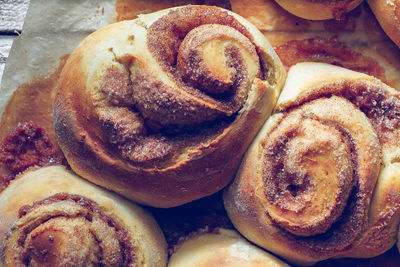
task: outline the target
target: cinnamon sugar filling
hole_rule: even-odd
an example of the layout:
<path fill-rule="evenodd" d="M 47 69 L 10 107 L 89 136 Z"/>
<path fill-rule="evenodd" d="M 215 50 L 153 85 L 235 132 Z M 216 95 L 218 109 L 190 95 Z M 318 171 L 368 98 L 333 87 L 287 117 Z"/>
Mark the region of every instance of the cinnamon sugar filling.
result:
<path fill-rule="evenodd" d="M 13 266 L 93 266 L 132 266 L 137 264 L 137 258 L 135 252 L 135 247 L 128 233 L 121 224 L 111 217 L 103 213 L 95 203 L 81 196 L 59 193 L 28 206 L 21 207 L 19 211 L 19 217 L 6 240 L 5 253 L 5 262 Z"/>
<path fill-rule="evenodd" d="M 333 95 L 339 96 L 349 100 L 351 102 L 368 117 L 374 127 L 381 145 L 384 149 L 390 145 L 400 145 L 400 93 L 396 91 L 390 93 L 383 88 L 377 85 L 371 85 L 361 81 L 345 81 L 336 83 L 336 84 L 324 86 L 314 91 L 310 94 L 306 93 L 298 97 L 291 107 L 286 110 L 290 110 L 299 106 L 300 105 L 321 97 L 329 97 Z"/>
<path fill-rule="evenodd" d="M 300 62 L 321 62 L 331 64 L 367 74 L 378 78 L 387 83 L 387 81 L 384 68 L 375 60 L 353 50 L 343 43 L 334 38 L 327 38 L 318 36 L 316 37 L 300 40 L 292 40 L 276 47 L 275 50 L 284 65 L 287 69 L 292 66 Z"/>
<path fill-rule="evenodd" d="M 100 84 L 100 91 L 106 96 L 109 106 L 102 109 L 97 113 L 105 131 L 109 142 L 114 145 L 117 154 L 139 166 L 149 167 L 157 163 L 159 167 L 167 166 L 178 160 L 179 155 L 200 144 L 205 145 L 216 137 L 235 120 L 237 114 L 243 105 L 255 78 L 261 78 L 265 76 L 261 57 L 258 52 L 259 48 L 254 43 L 251 35 L 243 25 L 225 11 L 214 7 L 190 6 L 172 11 L 152 24 L 147 31 L 147 47 L 175 86 L 165 84 L 143 64 L 133 58 L 122 62 L 123 68 L 112 66 L 107 69 Z"/>
<path fill-rule="evenodd" d="M 279 132 L 275 142 L 265 147 L 264 162 L 265 191 L 268 199 L 274 206 L 267 212 L 275 222 L 288 231 L 296 235 L 307 236 L 323 233 L 338 219 L 345 207 L 351 189 L 353 185 L 353 168 L 351 146 L 348 139 L 341 132 L 331 125 L 327 125 L 317 120 L 302 118 L 303 122 L 297 126 L 294 121 L 288 132 Z M 291 119 L 285 117 L 286 121 Z"/>
<path fill-rule="evenodd" d="M 310 252 L 325 251 L 339 251 L 351 245 L 366 227 L 368 211 L 371 197 L 379 171 L 380 161 L 380 155 L 379 141 L 372 124 L 358 108 L 348 100 L 327 94 L 318 96 L 314 94 L 299 101 L 296 106 L 286 110 L 283 117 L 269 135 L 262 145 L 262 156 L 263 162 L 262 175 L 264 183 L 264 190 L 267 201 L 266 208 L 266 214 L 275 224 L 283 230 L 283 234 L 291 240 L 293 246 L 299 245 L 309 248 Z M 357 118 L 361 119 L 364 123 L 352 122 Z M 346 92 L 352 92 L 348 87 Z"/>

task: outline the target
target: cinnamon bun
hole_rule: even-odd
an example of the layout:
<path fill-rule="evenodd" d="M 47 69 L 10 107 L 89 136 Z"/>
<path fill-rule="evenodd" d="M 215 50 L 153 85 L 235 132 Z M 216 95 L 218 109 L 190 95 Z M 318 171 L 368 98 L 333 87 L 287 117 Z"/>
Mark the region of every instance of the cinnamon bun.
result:
<path fill-rule="evenodd" d="M 276 112 L 265 124 L 246 154 L 234 181 L 224 193 L 224 201 L 228 214 L 236 228 L 251 241 L 296 264 L 309 265 L 325 259 L 341 257 L 369 258 L 381 254 L 394 245 L 400 217 L 400 127 L 400 93 L 371 76 L 323 63 L 299 63 L 290 69 L 286 83 L 277 103 Z"/>
<path fill-rule="evenodd" d="M 166 244 L 163 234 L 153 217 L 140 207 L 116 195 L 89 183 L 73 174 L 62 166 L 52 166 L 28 171 L 15 179 L 0 195 L 0 266 L 166 266 L 167 258 Z"/>
<path fill-rule="evenodd" d="M 189 266 L 204 267 L 214 266 L 225 267 L 256 267 L 260 266 L 279 267 L 290 267 L 287 264 L 265 251 L 253 245 L 239 235 L 236 231 L 219 228 L 210 233 L 204 232 L 194 233 L 181 243 L 171 257 L 168 266 L 171 267 Z"/>
<path fill-rule="evenodd" d="M 60 146 L 73 170 L 84 178 L 143 204 L 159 207 L 170 207 L 180 205 L 216 192 L 225 186 L 233 177 L 242 156 L 253 137 L 271 112 L 284 81 L 285 72 L 280 61 L 264 36 L 253 26 L 241 17 L 231 12 L 215 7 L 189 5 L 140 16 L 136 20 L 119 22 L 99 30 L 87 37 L 70 56 L 60 77 L 54 110 L 55 130 Z"/>

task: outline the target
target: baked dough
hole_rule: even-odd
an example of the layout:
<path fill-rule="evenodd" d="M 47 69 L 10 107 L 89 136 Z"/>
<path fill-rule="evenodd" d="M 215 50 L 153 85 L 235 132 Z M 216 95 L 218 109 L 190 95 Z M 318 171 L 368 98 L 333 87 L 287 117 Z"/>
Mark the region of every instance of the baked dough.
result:
<path fill-rule="evenodd" d="M 167 259 L 166 244 L 163 234 L 153 217 L 147 212 L 138 206 L 116 195 L 94 185 L 80 178 L 62 166 L 52 166 L 27 171 L 15 179 L 0 195 L 0 266 L 7 266 L 62 266 L 166 266 Z"/>
<path fill-rule="evenodd" d="M 206 267 L 256 267 L 260 266 L 279 267 L 290 267 L 287 264 L 265 251 L 253 245 L 239 235 L 236 231 L 217 228 L 212 233 L 202 232 L 193 234 L 180 244 L 176 250 L 172 255 L 169 262 L 168 267 L 183 267 L 187 266 Z"/>
<path fill-rule="evenodd" d="M 399 203 L 400 197 L 400 123 L 398 115 L 400 111 L 400 93 L 370 76 L 331 65 L 320 63 L 300 63 L 290 68 L 287 80 L 276 107 L 276 112 L 265 124 L 247 152 L 234 181 L 224 192 L 225 207 L 235 227 L 249 240 L 295 264 L 311 265 L 324 259 L 342 257 L 367 258 L 382 254 L 395 244 L 400 215 Z"/>
<path fill-rule="evenodd" d="M 271 112 L 284 81 L 285 73 L 280 61 L 266 39 L 256 28 L 239 16 L 221 8 L 202 6 L 183 6 L 140 16 L 137 20 L 119 22 L 99 30 L 87 37 L 70 56 L 60 77 L 54 111 L 55 130 L 60 146 L 73 170 L 84 178 L 143 204 L 159 207 L 170 207 L 180 205 L 216 192 L 225 186 L 233 177 L 242 156 L 253 137 Z"/>

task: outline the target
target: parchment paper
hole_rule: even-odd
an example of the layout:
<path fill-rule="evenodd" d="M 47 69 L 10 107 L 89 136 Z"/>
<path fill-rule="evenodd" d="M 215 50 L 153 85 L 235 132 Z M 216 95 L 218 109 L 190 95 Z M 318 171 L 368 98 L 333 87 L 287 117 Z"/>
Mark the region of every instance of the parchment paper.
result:
<path fill-rule="evenodd" d="M 76 0 L 72 1 L 60 0 L 32 0 L 26 16 L 21 36 L 15 40 L 6 64 L 0 91 L 0 114 L 2 113 L 10 97 L 17 87 L 38 77 L 42 77 L 54 71 L 58 65 L 60 57 L 71 52 L 88 34 L 115 21 L 117 14 L 115 10 L 116 0 Z M 396 89 L 400 89 L 400 81 L 398 67 L 400 63 L 388 64 L 386 59 L 381 56 L 394 53 L 392 61 L 400 60 L 400 52 L 384 35 L 381 29 L 377 36 L 372 33 L 364 34 L 370 21 L 375 22 L 374 18 L 358 18 L 357 28 L 353 30 L 345 29 L 336 33 L 329 33 L 323 25 L 326 22 L 310 21 L 296 18 L 285 11 L 274 8 L 274 1 L 256 0 L 231 0 L 232 10 L 238 14 L 247 13 L 246 18 L 260 29 L 273 46 L 281 44 L 289 40 L 307 38 L 317 35 L 327 37 L 338 36 L 339 41 L 343 42 L 364 55 L 377 59 L 386 71 L 386 75 Z M 188 4 L 189 0 L 164 1 L 144 0 L 130 1 L 126 0 L 120 2 L 134 3 L 138 10 L 143 10 L 145 14 L 152 11 L 145 7 L 164 8 L 171 6 L 171 1 L 177 5 Z M 362 12 L 362 17 L 366 14 L 370 12 Z M 210 0 L 205 2 L 214 3 Z"/>
<path fill-rule="evenodd" d="M 0 89 L 0 114 L 2 113 L 9 99 L 18 86 L 30 82 L 35 78 L 44 76 L 53 71 L 58 64 L 61 56 L 71 53 L 76 46 L 90 33 L 110 23 L 116 15 L 115 10 L 115 1 L 109 0 L 77 0 L 73 1 L 57 0 L 48 1 L 46 0 L 32 0 L 28 9 L 23 28 L 22 35 L 15 39 L 6 64 Z"/>
<path fill-rule="evenodd" d="M 78 44 L 90 33 L 114 21 L 117 15 L 115 9 L 115 0 L 51 0 L 32 0 L 26 16 L 21 36 L 14 41 L 5 69 L 0 89 L 0 115 L 13 93 L 18 87 L 35 79 L 52 73 L 59 64 L 61 56 L 71 53 Z M 307 30 L 301 29 L 302 25 L 292 23 L 287 20 L 281 21 L 280 17 L 269 17 L 264 15 L 265 2 L 258 0 L 237 0 L 232 2 L 233 11 L 248 9 L 254 9 L 254 16 L 247 18 L 253 23 L 267 36 L 274 40 L 273 45 L 277 45 L 291 39 L 299 39 L 294 36 L 297 32 L 304 39 L 303 31 L 308 31 L 312 37 L 317 34 L 328 35 L 322 26 L 322 22 L 305 22 L 312 25 Z M 360 42 L 357 36 L 352 31 L 346 35 L 340 35 L 341 40 L 347 40 L 349 44 L 359 48 L 367 47 L 364 42 Z M 391 251 L 392 258 L 398 257 L 397 251 Z M 182 214 L 177 213 L 177 221 L 181 220 Z M 190 210 L 197 210 L 189 207 Z"/>

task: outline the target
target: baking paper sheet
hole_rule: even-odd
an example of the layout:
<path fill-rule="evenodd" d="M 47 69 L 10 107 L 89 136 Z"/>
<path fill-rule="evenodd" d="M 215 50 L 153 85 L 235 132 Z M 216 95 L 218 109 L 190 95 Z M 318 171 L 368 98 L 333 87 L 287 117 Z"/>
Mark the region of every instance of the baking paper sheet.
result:
<path fill-rule="evenodd" d="M 30 82 L 36 78 L 45 76 L 53 71 L 58 65 L 61 56 L 71 53 L 73 50 L 87 35 L 101 27 L 108 25 L 116 17 L 114 1 L 100 0 L 95 1 L 91 0 L 79 0 L 75 1 L 55 0 L 50 1 L 44 0 L 32 0 L 29 7 L 25 20 L 23 28 L 22 35 L 15 39 L 6 64 L 0 90 L 0 113 L 2 113 L 9 99 L 18 86 Z"/>
<path fill-rule="evenodd" d="M 74 1 L 60 0 L 32 0 L 25 19 L 22 35 L 14 41 L 5 69 L 0 89 L 0 114 L 2 113 L 8 101 L 16 89 L 23 84 L 29 83 L 37 78 L 46 76 L 57 68 L 63 55 L 70 54 L 79 43 L 90 33 L 114 21 L 117 15 L 115 9 L 115 0 L 78 0 Z M 237 0 L 232 2 L 233 11 L 254 9 L 254 16 L 248 17 L 271 41 L 274 46 L 289 40 L 306 38 L 303 31 L 307 31 L 307 37 L 318 35 L 329 37 L 335 34 L 325 32 L 321 22 L 306 22 L 311 24 L 304 30 L 301 23 L 296 31 L 291 21 L 279 16 L 268 17 L 263 15 L 265 5 L 260 8 L 256 3 L 261 1 Z M 372 57 L 377 56 L 378 49 L 370 50 L 366 40 L 378 47 L 387 42 L 380 39 L 370 39 L 362 34 L 358 35 L 353 32 L 339 35 L 339 40 L 345 42 L 352 47 Z M 398 76 L 399 69 L 385 66 L 389 71 L 388 76 Z"/>

